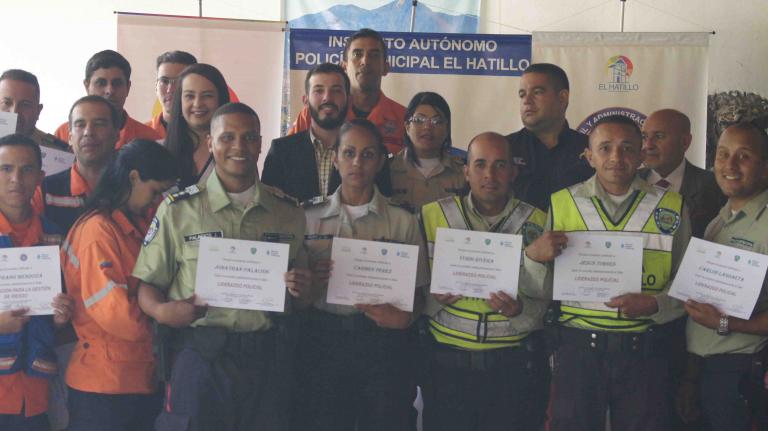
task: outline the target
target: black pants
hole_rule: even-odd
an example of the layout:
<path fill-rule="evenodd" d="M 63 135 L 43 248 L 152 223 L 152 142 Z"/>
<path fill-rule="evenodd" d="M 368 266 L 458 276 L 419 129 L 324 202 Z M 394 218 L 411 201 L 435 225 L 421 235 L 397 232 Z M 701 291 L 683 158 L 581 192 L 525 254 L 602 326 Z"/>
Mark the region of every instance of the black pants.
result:
<path fill-rule="evenodd" d="M 591 346 L 589 340 L 591 335 L 589 331 L 570 329 L 563 332 L 560 346 L 555 354 L 555 366 L 553 372 L 553 382 L 551 431 L 591 431 L 605 429 L 606 410 L 610 409 L 611 425 L 612 430 L 631 431 L 660 431 L 671 430 L 670 419 L 670 405 L 668 395 L 671 389 L 668 352 L 658 348 L 652 349 L 644 343 L 637 344 L 637 350 L 633 350 L 633 344 L 624 340 L 631 340 L 632 335 L 602 334 L 605 338 L 595 343 L 596 349 Z"/>
<path fill-rule="evenodd" d="M 105 394 L 85 392 L 68 387 L 68 406 L 70 418 L 67 431 L 140 431 L 151 430 L 154 422 L 160 410 L 162 399 L 161 394 Z"/>
<path fill-rule="evenodd" d="M 538 431 L 546 418 L 547 397 L 549 386 L 549 372 L 546 355 L 543 350 L 530 351 L 525 347 L 504 348 L 485 352 L 470 352 L 434 344 L 427 368 L 427 376 L 421 386 L 424 404 L 423 423 L 425 431 Z"/>
<path fill-rule="evenodd" d="M 25 417 L 23 412 L 17 415 L 5 414 L 0 414 L 0 430 L 7 431 L 49 431 L 50 427 L 46 413 L 30 417 Z"/>
<path fill-rule="evenodd" d="M 704 359 L 704 363 L 700 380 L 700 392 L 704 416 L 711 431 L 751 431 L 751 416 L 744 393 L 745 386 L 748 385 L 752 369 L 752 363 L 753 355 L 735 354 L 715 355 Z"/>
<path fill-rule="evenodd" d="M 414 332 L 410 330 L 393 330 L 379 328 L 363 315 L 344 317 L 310 309 L 305 314 L 297 354 L 299 383 L 296 391 L 299 395 L 293 415 L 295 430 L 310 431 L 397 431 L 411 429 L 413 399 L 415 388 L 413 373 L 416 357 Z"/>
<path fill-rule="evenodd" d="M 280 331 L 273 329 L 265 333 L 229 333 L 217 328 L 187 329 L 183 334 L 185 347 L 176 356 L 167 386 L 162 411 L 155 424 L 157 431 L 243 431 L 247 430 L 280 431 L 288 429 L 288 409 L 290 402 L 290 357 L 284 357 L 283 340 L 277 338 Z"/>

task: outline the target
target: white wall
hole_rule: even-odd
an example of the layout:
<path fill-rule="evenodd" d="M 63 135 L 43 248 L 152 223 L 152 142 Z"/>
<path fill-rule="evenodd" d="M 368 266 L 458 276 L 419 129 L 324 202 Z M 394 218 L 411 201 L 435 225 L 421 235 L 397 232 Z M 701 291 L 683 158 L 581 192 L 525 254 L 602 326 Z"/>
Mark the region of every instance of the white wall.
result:
<path fill-rule="evenodd" d="M 51 131 L 65 120 L 69 107 L 74 100 L 84 94 L 82 84 L 85 62 L 94 52 L 116 46 L 116 19 L 113 11 L 123 11 L 196 16 L 198 9 L 198 0 L 78 0 L 74 1 L 48 0 L 5 0 L 3 6 L 3 39 L 0 43 L 0 69 L 23 68 L 35 73 L 41 81 L 44 109 L 38 124 L 41 129 Z M 763 78 L 768 65 L 768 0 L 626 0 L 625 31 L 717 31 L 711 38 L 709 92 L 736 89 L 755 92 L 768 98 L 768 79 Z M 489 33 L 525 33 L 533 31 L 619 31 L 621 4 L 619 0 L 482 0 L 481 31 Z M 281 0 L 203 0 L 203 14 L 209 16 L 267 20 L 279 20 L 281 15 Z M 153 57 L 160 53 L 146 53 Z M 138 120 L 145 119 L 137 113 Z"/>

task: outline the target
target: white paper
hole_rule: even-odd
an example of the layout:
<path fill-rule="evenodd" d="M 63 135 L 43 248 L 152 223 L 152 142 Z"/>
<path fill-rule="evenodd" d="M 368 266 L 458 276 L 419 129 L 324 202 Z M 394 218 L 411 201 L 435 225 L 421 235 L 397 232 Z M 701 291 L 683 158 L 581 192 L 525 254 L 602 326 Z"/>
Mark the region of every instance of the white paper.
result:
<path fill-rule="evenodd" d="M 286 291 L 284 274 L 287 270 L 289 258 L 289 244 L 206 237 L 200 239 L 196 277 L 195 292 L 198 303 L 216 307 L 284 312 Z"/>
<path fill-rule="evenodd" d="M 333 267 L 327 288 L 327 302 L 331 304 L 349 305 L 362 304 L 378 304 L 389 303 L 404 311 L 413 311 L 413 306 L 419 250 L 419 246 L 402 244 L 350 239 L 337 237 L 333 239 L 331 256 Z"/>
<path fill-rule="evenodd" d="M 39 246 L 35 247 L 0 248 L 0 311 L 25 307 L 31 308 L 27 315 L 49 315 L 53 314 L 52 302 L 56 295 L 62 291 L 59 252 L 59 246 Z"/>
<path fill-rule="evenodd" d="M 42 168 L 46 176 L 52 175 L 67 169 L 70 169 L 74 163 L 75 159 L 75 154 L 56 149 L 40 146 L 42 158 Z"/>
<path fill-rule="evenodd" d="M 430 292 L 441 294 L 452 294 L 486 299 L 490 298 L 490 294 L 502 291 L 517 299 L 522 243 L 522 236 L 509 234 L 451 229 L 437 228 L 435 241 Z"/>
<path fill-rule="evenodd" d="M 17 117 L 17 113 L 5 112 L 0 112 L 0 137 L 12 134 L 16 132 Z"/>
<path fill-rule="evenodd" d="M 768 268 L 768 255 L 752 252 L 695 238 L 692 237 L 669 292 L 670 296 L 684 301 L 690 299 L 698 302 L 711 304 L 727 315 L 743 319 L 749 319 L 756 303 Z"/>
<path fill-rule="evenodd" d="M 589 302 L 607 302 L 613 297 L 627 293 L 641 293 L 642 286 L 643 237 L 603 232 L 568 232 L 568 245 L 554 261 L 553 298 L 557 300 Z"/>

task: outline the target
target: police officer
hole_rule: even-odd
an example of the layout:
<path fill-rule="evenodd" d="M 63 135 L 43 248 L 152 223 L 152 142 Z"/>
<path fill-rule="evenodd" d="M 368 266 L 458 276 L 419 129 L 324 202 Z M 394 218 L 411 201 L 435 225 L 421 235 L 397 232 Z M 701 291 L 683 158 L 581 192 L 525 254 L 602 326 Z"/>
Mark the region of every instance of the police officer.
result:
<path fill-rule="evenodd" d="M 405 430 L 410 428 L 414 392 L 414 335 L 409 328 L 423 306 L 423 289 L 428 283 L 423 241 L 415 216 L 391 203 L 376 188 L 374 179 L 385 163 L 386 151 L 381 134 L 373 123 L 364 119 L 355 119 L 342 125 L 333 162 L 341 177 L 341 186 L 326 200 L 318 199 L 307 211 L 307 235 L 305 240 L 315 281 L 313 306 L 307 311 L 299 349 L 301 393 L 305 396 L 295 417 L 302 423 L 296 428 L 317 431 L 338 431 Z M 332 264 L 330 260 L 333 237 L 411 244 L 421 246 L 414 289 L 415 311 L 403 311 L 390 304 L 358 304 L 354 307 L 327 303 L 325 299 Z"/>
<path fill-rule="evenodd" d="M 637 125 L 625 116 L 610 116 L 599 120 L 591 135 L 586 158 L 597 174 L 584 182 L 552 194 L 548 225 L 552 232 L 544 233 L 537 247 L 526 248 L 527 256 L 539 262 L 553 259 L 567 243 L 567 233 L 575 231 L 603 231 L 629 233 L 644 237 L 642 292 L 620 295 L 605 303 L 562 301 L 559 319 L 560 345 L 555 354 L 551 429 L 556 430 L 595 430 L 604 428 L 606 412 L 610 405 L 611 429 L 654 430 L 669 430 L 669 345 L 673 343 L 672 331 L 665 324 L 683 316 L 682 304 L 665 294 L 690 237 L 690 223 L 680 195 L 651 186 L 636 175 L 641 159 L 642 135 Z"/>
<path fill-rule="evenodd" d="M 417 212 L 422 205 L 444 197 L 463 193 L 466 183 L 463 170 L 465 160 L 449 153 L 452 144 L 451 137 L 451 115 L 449 105 L 442 96 L 433 92 L 421 92 L 414 96 L 406 109 L 406 117 L 404 141 L 406 148 L 392 158 L 390 165 L 390 173 L 392 185 L 392 200 L 413 212 Z"/>
<path fill-rule="evenodd" d="M 684 304 L 689 316 L 687 331 L 687 349 L 700 360 L 699 390 L 705 419 L 712 431 L 728 430 L 732 431 L 751 430 L 750 406 L 759 423 L 757 429 L 765 429 L 766 402 L 763 378 L 768 340 L 768 280 L 764 280 L 758 300 L 750 319 L 746 320 L 724 314 L 712 305 L 689 300 Z M 715 178 L 721 190 L 728 198 L 728 202 L 706 229 L 704 239 L 717 243 L 762 254 L 768 254 L 768 224 L 763 217 L 768 217 L 768 138 L 765 131 L 750 123 L 739 123 L 726 129 L 721 136 L 716 149 L 714 166 Z"/>
<path fill-rule="evenodd" d="M 305 221 L 303 211 L 278 191 L 263 186 L 257 179 L 256 169 L 261 143 L 259 119 L 252 109 L 240 102 L 222 105 L 213 115 L 211 131 L 207 143 L 215 161 L 215 171 L 206 182 L 169 196 L 160 206 L 147 234 L 132 275 L 143 281 L 139 288 L 139 304 L 144 311 L 160 323 L 180 329 L 175 339 L 176 355 L 166 392 L 163 411 L 156 422 L 157 430 L 202 430 L 285 429 L 290 384 L 283 381 L 290 359 L 280 356 L 284 350 L 274 318 L 265 312 L 201 306 L 195 305 L 195 281 L 199 241 L 203 237 L 244 239 L 288 243 L 293 267 L 285 276 L 288 292 L 299 299 L 308 293 L 310 272 L 305 267 L 306 255 L 302 249 Z"/>
<path fill-rule="evenodd" d="M 433 294 L 428 297 L 426 311 L 429 318 L 429 374 L 422 385 L 425 430 L 536 430 L 544 423 L 549 379 L 545 355 L 536 331 L 541 329 L 548 302 L 548 295 L 543 289 L 545 265 L 526 259 L 520 273 L 519 294 L 516 299 L 501 291 L 491 294 L 490 298 L 471 298 L 445 294 Z M 522 235 L 525 247 L 530 244 L 542 233 L 546 215 L 540 210 L 511 196 L 511 185 L 516 173 L 506 139 L 500 134 L 489 132 L 474 137 L 468 146 L 468 164 L 463 170 L 471 189 L 467 197 L 452 196 L 425 205 L 421 210 L 421 219 L 431 252 L 438 227 Z"/>

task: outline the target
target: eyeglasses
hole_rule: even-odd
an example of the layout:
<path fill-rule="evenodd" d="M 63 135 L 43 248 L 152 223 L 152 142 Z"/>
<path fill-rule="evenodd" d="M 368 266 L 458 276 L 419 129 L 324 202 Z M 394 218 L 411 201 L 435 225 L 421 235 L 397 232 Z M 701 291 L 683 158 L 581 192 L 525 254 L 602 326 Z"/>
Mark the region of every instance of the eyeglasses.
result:
<path fill-rule="evenodd" d="M 431 118 L 421 115 L 416 115 L 410 118 L 409 122 L 418 126 L 423 126 L 427 123 L 431 124 L 432 127 L 437 127 L 446 124 L 446 120 L 441 116 L 435 116 Z"/>
<path fill-rule="evenodd" d="M 156 81 L 159 85 L 163 87 L 167 87 L 174 84 L 178 81 L 178 78 L 159 77 Z"/>

